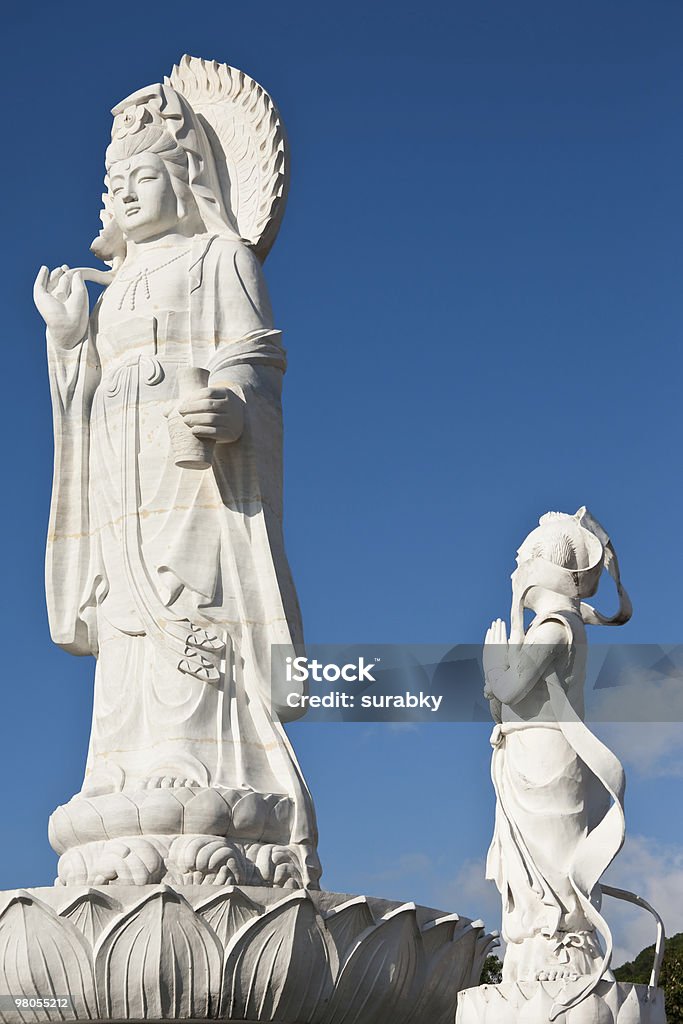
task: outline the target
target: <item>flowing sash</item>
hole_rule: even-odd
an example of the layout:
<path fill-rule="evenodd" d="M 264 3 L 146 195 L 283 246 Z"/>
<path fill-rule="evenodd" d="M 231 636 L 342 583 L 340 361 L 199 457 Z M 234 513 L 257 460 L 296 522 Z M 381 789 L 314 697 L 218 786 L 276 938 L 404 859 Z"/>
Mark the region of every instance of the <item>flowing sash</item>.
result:
<path fill-rule="evenodd" d="M 605 944 L 605 954 L 596 973 L 585 979 L 567 985 L 552 1007 L 549 1020 L 553 1021 L 559 1015 L 577 1004 L 592 993 L 610 967 L 613 945 L 610 928 L 591 898 L 602 876 L 622 847 L 625 835 L 625 821 L 623 801 L 625 784 L 624 770 L 619 760 L 588 728 L 573 708 L 556 673 L 552 672 L 546 678 L 551 706 L 558 724 L 566 740 L 586 766 L 606 789 L 612 800 L 611 806 L 597 825 L 589 831 L 579 844 L 569 874 L 569 880 L 586 917 L 601 935 Z"/>

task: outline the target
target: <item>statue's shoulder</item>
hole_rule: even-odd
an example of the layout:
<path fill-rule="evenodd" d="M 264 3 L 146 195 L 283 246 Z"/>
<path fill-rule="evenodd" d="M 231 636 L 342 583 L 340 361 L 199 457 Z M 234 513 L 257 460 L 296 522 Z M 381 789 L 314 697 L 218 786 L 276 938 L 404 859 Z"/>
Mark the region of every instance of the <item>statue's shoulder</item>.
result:
<path fill-rule="evenodd" d="M 570 617 L 563 612 L 556 612 L 536 617 L 531 624 L 525 636 L 525 643 L 531 643 L 555 648 L 572 645 L 575 640 L 575 631 Z"/>
<path fill-rule="evenodd" d="M 191 272 L 194 278 L 190 288 L 191 293 L 197 290 L 199 294 L 213 294 L 225 301 L 218 303 L 231 318 L 232 329 L 237 329 L 236 319 L 238 306 L 244 314 L 239 316 L 239 329 L 241 333 L 273 325 L 273 315 L 267 288 L 259 260 L 248 244 L 236 237 L 216 235 L 205 237 L 197 247 Z"/>
<path fill-rule="evenodd" d="M 221 275 L 231 273 L 243 278 L 260 280 L 263 276 L 260 262 L 250 246 L 241 239 L 234 237 L 214 235 L 196 241 L 197 247 L 202 263 L 206 266 L 215 266 Z"/>

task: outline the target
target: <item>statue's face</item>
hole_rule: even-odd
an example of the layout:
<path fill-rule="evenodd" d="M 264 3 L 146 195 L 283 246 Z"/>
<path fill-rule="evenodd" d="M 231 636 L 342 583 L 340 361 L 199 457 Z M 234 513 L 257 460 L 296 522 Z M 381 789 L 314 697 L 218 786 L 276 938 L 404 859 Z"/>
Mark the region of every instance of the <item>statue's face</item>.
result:
<path fill-rule="evenodd" d="M 113 164 L 109 171 L 110 189 L 114 216 L 125 237 L 134 241 L 142 241 L 163 235 L 177 228 L 179 221 L 178 200 L 168 171 L 161 157 L 154 153 L 143 152 Z"/>

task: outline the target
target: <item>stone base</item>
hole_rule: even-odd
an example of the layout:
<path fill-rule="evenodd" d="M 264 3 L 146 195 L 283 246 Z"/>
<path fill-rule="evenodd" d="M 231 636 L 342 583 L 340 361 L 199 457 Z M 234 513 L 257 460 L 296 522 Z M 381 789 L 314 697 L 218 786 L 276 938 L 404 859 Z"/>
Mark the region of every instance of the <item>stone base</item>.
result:
<path fill-rule="evenodd" d="M 456 1024 L 548 1024 L 551 1012 L 557 998 L 565 989 L 565 982 L 509 982 L 496 985 L 482 985 L 459 993 Z M 602 981 L 589 996 L 571 1009 L 559 1012 L 554 1018 L 554 1024 L 666 1024 L 663 990 L 643 985 Z"/>
<path fill-rule="evenodd" d="M 197 885 L 58 887 L 0 893 L 0 1020 L 9 1024 L 59 1020 L 142 1021 L 154 1020 L 268 1022 L 275 1024 L 453 1024 L 458 991 L 477 983 L 484 959 L 496 938 L 484 932 L 483 923 L 405 903 L 316 891 L 250 887 Z M 34 1000 L 69 996 L 68 1005 L 36 1009 Z M 23 1005 L 15 1006 L 8 996 L 22 998 Z"/>
<path fill-rule="evenodd" d="M 320 867 L 314 844 L 292 842 L 293 804 L 287 795 L 226 788 L 176 785 L 168 788 L 151 787 L 146 789 L 80 794 L 55 810 L 50 819 L 49 836 L 52 847 L 60 855 L 57 882 L 65 886 L 142 885 L 165 884 L 182 887 L 193 884 L 267 886 L 298 888 L 305 886 L 319 887 Z"/>

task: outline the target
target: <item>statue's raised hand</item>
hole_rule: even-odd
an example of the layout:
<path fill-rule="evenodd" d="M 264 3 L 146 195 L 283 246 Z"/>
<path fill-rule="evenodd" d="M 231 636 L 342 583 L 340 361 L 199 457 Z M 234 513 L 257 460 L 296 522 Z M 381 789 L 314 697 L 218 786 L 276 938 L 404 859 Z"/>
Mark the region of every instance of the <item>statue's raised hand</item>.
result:
<path fill-rule="evenodd" d="M 50 273 L 47 267 L 42 266 L 36 278 L 33 291 L 34 301 L 47 326 L 49 337 L 58 348 L 70 349 L 83 339 L 87 331 L 89 311 L 88 294 L 80 272 L 71 270 L 66 266 L 59 267 Z"/>

